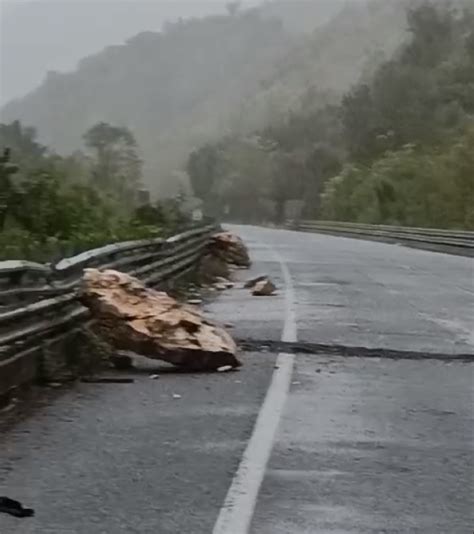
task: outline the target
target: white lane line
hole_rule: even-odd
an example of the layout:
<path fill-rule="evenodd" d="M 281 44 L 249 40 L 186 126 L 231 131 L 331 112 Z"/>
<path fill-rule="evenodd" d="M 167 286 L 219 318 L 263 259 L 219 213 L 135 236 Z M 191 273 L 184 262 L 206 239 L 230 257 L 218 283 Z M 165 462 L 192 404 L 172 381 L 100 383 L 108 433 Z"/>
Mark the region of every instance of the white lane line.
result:
<path fill-rule="evenodd" d="M 285 320 L 282 334 L 281 341 L 286 342 L 297 342 L 296 303 L 293 282 L 288 268 L 286 264 L 279 254 L 275 252 L 275 255 L 280 264 L 285 284 Z"/>
<path fill-rule="evenodd" d="M 294 355 L 281 353 L 278 357 L 270 385 L 260 411 L 251 436 L 216 522 L 212 534 L 248 534 L 257 501 L 259 492 L 271 453 L 281 417 L 290 386 L 294 363 Z M 275 251 L 275 256 L 280 264 L 285 284 L 285 320 L 282 335 L 282 341 L 293 342 L 297 340 L 297 334 L 294 289 L 289 270 L 281 257 Z"/>

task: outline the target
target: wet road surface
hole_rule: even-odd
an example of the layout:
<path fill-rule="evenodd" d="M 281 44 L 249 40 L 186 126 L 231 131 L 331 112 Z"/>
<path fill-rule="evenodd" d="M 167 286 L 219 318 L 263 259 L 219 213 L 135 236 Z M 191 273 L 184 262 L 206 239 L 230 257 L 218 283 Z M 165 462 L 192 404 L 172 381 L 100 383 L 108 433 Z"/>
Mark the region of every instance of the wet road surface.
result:
<path fill-rule="evenodd" d="M 297 359 L 292 388 L 262 488 L 252 527 L 251 534 L 382 533 L 470 534 L 474 523 L 473 437 L 472 430 L 472 373 L 468 364 L 448 364 L 440 362 L 382 361 L 301 356 Z"/>
<path fill-rule="evenodd" d="M 115 534 L 130 533 L 211 534 L 248 442 L 271 380 L 277 355 L 261 352 L 241 355 L 245 365 L 239 373 L 207 375 L 166 374 L 153 381 L 145 373 L 132 384 L 85 384 L 50 394 L 55 398 L 7 431 L 0 437 L 0 491 L 37 509 L 35 518 L 19 520 L 0 514 L 0 534 Z M 322 355 L 295 355 L 295 365 L 276 438 L 270 442 L 270 456 L 256 502 L 250 502 L 251 534 L 388 533 L 464 534 L 473 530 L 474 461 L 473 456 L 473 368 L 471 363 L 330 357 Z M 289 323 L 294 322 L 298 341 L 330 344 L 451 354 L 474 353 L 473 322 L 474 294 L 472 260 L 389 245 L 335 237 L 239 226 L 237 230 L 250 246 L 254 264 L 250 273 L 238 272 L 240 279 L 263 272 L 269 274 L 281 289 L 277 297 L 256 299 L 240 288 L 226 292 L 204 307 L 220 321 L 234 323 L 233 333 L 240 339 L 280 340 Z M 292 291 L 286 289 L 282 266 L 290 272 Z M 241 534 L 240 525 L 231 524 L 226 534 Z"/>

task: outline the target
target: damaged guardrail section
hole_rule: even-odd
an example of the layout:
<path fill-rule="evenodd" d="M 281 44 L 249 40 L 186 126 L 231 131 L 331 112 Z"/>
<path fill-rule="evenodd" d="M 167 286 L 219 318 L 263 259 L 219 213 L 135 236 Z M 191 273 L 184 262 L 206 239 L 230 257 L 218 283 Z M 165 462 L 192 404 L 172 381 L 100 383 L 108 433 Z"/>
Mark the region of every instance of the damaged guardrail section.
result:
<path fill-rule="evenodd" d="M 23 261 L 0 261 L 0 396 L 20 385 L 40 379 L 49 380 L 63 372 L 70 372 L 76 366 L 83 365 L 87 342 L 84 330 L 90 319 L 88 310 L 78 302 L 78 287 L 85 268 L 116 269 L 134 276 L 153 287 L 191 271 L 197 264 L 216 228 L 214 224 L 193 229 L 167 239 L 157 239 L 119 243 L 86 252 L 60 261 L 54 265 L 44 265 Z"/>
<path fill-rule="evenodd" d="M 416 248 L 470 257 L 474 257 L 474 232 L 470 231 L 450 230 L 382 225 L 328 221 L 302 220 L 287 223 L 289 227 L 297 230 L 320 233 L 393 243 L 399 243 Z"/>

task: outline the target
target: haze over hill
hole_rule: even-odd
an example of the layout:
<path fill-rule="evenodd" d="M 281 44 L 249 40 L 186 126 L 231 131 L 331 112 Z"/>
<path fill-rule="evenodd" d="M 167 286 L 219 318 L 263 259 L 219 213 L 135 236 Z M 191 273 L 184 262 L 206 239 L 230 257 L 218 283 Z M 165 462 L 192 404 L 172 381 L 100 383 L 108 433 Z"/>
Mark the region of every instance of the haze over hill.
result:
<path fill-rule="evenodd" d="M 0 0 L 1 11 L 0 64 L 0 102 L 4 103 L 14 98 L 20 97 L 30 91 L 43 80 L 48 70 L 67 71 L 73 70 L 80 59 L 97 52 L 109 45 L 120 44 L 132 36 L 143 31 L 160 31 L 164 22 L 181 18 L 199 17 L 226 12 L 226 0 L 161 0 L 157 1 L 109 0 Z M 261 0 L 245 0 L 244 5 L 251 6 L 257 3 Z"/>
<path fill-rule="evenodd" d="M 347 3 L 331 16 L 336 5 L 323 2 L 298 4 L 298 10 L 291 10 L 293 0 L 281 0 L 245 10 L 236 3 L 228 4 L 226 13 L 166 24 L 162 32 L 144 31 L 81 60 L 75 72 L 50 72 L 44 83 L 30 94 L 6 105 L 0 130 L 0 148 L 6 148 L 0 162 L 0 252 L 4 258 L 34 259 L 57 256 L 59 250 L 82 250 L 110 242 L 153 237 L 189 221 L 190 211 L 199 203 L 205 214 L 215 219 L 258 224 L 271 221 L 280 224 L 296 217 L 377 224 L 474 229 L 474 5 L 471 0 L 371 0 Z M 149 196 L 142 190 L 145 183 L 154 195 Z"/>
<path fill-rule="evenodd" d="M 6 122 L 18 119 L 38 129 L 40 140 L 61 153 L 71 152 L 82 145 L 82 135 L 92 124 L 101 121 L 128 127 L 135 133 L 145 161 L 145 178 L 152 190 L 165 194 L 175 194 L 177 186 L 172 175 L 174 170 L 182 168 L 190 151 L 195 147 L 228 134 L 248 132 L 268 124 L 295 108 L 310 94 L 315 105 L 336 98 L 359 78 L 392 53 L 403 38 L 405 27 L 404 11 L 400 3 L 372 2 L 369 9 L 363 2 L 355 2 L 340 11 L 342 1 L 300 2 L 295 10 L 292 0 L 266 3 L 262 8 L 168 24 L 161 33 L 147 31 L 81 60 L 76 70 L 68 73 L 50 72 L 41 86 L 26 96 L 8 104 L 2 109 L 2 120 Z"/>
<path fill-rule="evenodd" d="M 74 69 L 79 60 L 113 44 L 120 44 L 134 35 L 143 31 L 160 31 L 165 21 L 175 21 L 181 18 L 201 17 L 226 13 L 229 0 L 162 0 L 158 1 L 104 0 L 0 0 L 0 74 L 0 104 L 19 97 L 30 91 L 43 80 L 48 71 L 69 71 Z M 285 0 L 276 0 L 267 7 L 270 14 L 282 17 L 289 31 L 311 31 L 318 23 L 322 24 L 339 9 L 342 0 L 299 0 L 289 3 Z M 265 0 L 241 0 L 242 9 L 260 4 Z M 312 11 L 317 17 L 311 16 Z"/>

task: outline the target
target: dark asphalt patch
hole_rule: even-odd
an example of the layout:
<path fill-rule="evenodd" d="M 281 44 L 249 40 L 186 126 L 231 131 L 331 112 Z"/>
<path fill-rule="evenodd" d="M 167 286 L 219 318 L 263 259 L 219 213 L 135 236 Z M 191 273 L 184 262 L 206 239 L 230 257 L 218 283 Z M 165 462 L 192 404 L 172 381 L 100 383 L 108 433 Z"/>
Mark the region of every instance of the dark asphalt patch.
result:
<path fill-rule="evenodd" d="M 356 358 L 373 358 L 398 360 L 402 359 L 415 360 L 429 360 L 470 362 L 474 362 L 474 354 L 449 354 L 398 350 L 338 345 L 333 345 L 302 342 L 288 342 L 269 340 L 241 339 L 236 341 L 241 350 L 255 352 L 265 352 L 295 354 L 329 355 Z"/>
<path fill-rule="evenodd" d="M 30 517 L 34 516 L 34 510 L 30 508 L 26 508 L 18 501 L 4 496 L 0 496 L 0 513 L 5 513 L 15 517 L 22 518 Z"/>

